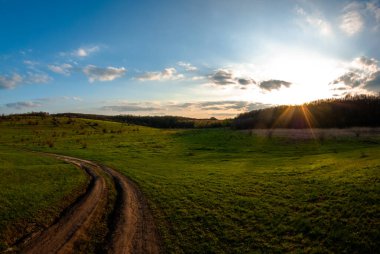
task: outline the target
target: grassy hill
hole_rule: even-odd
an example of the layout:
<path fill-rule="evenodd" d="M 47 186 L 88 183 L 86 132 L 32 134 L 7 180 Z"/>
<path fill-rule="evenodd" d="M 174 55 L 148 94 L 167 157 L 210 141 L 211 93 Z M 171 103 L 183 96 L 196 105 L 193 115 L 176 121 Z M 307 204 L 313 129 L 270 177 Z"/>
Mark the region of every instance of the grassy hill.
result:
<path fill-rule="evenodd" d="M 0 121 L 0 142 L 3 148 L 14 154 L 20 148 L 70 155 L 90 159 L 115 168 L 136 181 L 147 197 L 158 224 L 167 252 L 190 253 L 313 252 L 323 252 L 374 253 L 379 248 L 380 188 L 380 140 L 379 136 L 367 137 L 339 137 L 320 140 L 302 140 L 251 135 L 227 129 L 202 129 L 194 130 L 158 129 L 122 123 L 67 117 L 35 116 L 12 116 Z M 0 157 L 3 161 L 8 156 L 0 153 Z M 3 169 L 0 178 L 7 174 Z M 20 171 L 19 167 L 14 167 L 13 171 Z M 36 163 L 31 160 L 30 165 Z"/>

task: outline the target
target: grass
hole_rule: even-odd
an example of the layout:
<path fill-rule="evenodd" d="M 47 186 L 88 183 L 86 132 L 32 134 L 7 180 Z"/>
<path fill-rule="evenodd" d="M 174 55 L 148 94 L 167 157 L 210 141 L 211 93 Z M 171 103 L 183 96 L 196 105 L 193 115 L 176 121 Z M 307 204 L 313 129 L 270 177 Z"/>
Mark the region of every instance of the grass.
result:
<path fill-rule="evenodd" d="M 341 252 L 356 253 L 361 252 L 372 253 L 379 249 L 380 229 L 380 137 L 340 137 L 321 140 L 295 140 L 286 138 L 258 136 L 225 129 L 203 130 L 163 130 L 117 123 L 81 119 L 28 117 L 0 122 L 1 143 L 30 149 L 70 155 L 94 160 L 114 167 L 137 182 L 147 196 L 159 226 L 167 252 L 186 253 L 204 253 L 299 252 L 318 253 Z"/>
<path fill-rule="evenodd" d="M 0 145 L 0 249 L 6 249 L 9 245 L 22 236 L 36 230 L 40 229 L 49 224 L 58 216 L 61 210 L 72 202 L 76 195 L 80 192 L 87 181 L 86 176 L 81 171 L 66 163 L 32 153 L 13 149 Z"/>

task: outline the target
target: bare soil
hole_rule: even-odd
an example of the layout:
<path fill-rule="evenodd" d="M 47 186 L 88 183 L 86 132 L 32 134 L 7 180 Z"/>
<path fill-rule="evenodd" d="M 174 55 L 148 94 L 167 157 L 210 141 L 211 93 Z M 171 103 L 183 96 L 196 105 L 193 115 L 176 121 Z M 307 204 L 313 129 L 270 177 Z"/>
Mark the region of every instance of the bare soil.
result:
<path fill-rule="evenodd" d="M 66 156 L 52 155 L 57 158 L 68 162 L 84 170 L 88 174 L 91 179 L 86 192 L 64 211 L 55 223 L 42 232 L 38 232 L 28 237 L 14 249 L 21 249 L 21 253 L 33 254 L 48 253 L 73 253 L 78 251 L 74 249 L 77 241 L 83 241 L 84 237 L 91 227 L 97 223 L 95 214 L 105 211 L 104 207 L 107 199 L 108 191 L 104 174 L 112 179 L 117 193 L 115 205 L 112 212 L 113 217 L 112 221 L 109 225 L 109 235 L 104 243 L 105 248 L 108 253 L 158 253 L 162 252 L 161 241 L 150 210 L 146 200 L 136 184 L 125 176 L 115 170 L 105 166 L 100 165 L 90 161 Z"/>

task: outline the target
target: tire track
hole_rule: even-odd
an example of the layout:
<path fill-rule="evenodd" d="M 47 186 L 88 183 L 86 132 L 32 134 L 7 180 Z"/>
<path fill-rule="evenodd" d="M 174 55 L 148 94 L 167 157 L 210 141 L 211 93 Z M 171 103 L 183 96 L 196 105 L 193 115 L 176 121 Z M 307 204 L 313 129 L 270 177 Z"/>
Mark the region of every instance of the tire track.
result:
<path fill-rule="evenodd" d="M 21 253 L 31 254 L 48 253 L 70 253 L 74 251 L 73 247 L 76 241 L 93 225 L 97 222 L 92 219 L 93 215 L 102 209 L 102 200 L 107 199 L 108 191 L 105 181 L 105 177 L 100 173 L 105 172 L 114 182 L 117 192 L 116 204 L 112 213 L 114 215 L 109 226 L 110 233 L 104 245 L 107 246 L 108 253 L 119 253 L 123 254 L 132 253 L 160 253 L 162 249 L 159 235 L 155 226 L 153 217 L 142 193 L 138 188 L 136 184 L 120 173 L 115 170 L 108 167 L 99 165 L 91 161 L 76 158 L 67 156 L 48 154 L 49 155 L 77 166 L 85 170 L 90 177 L 90 183 L 85 194 L 70 206 L 64 214 L 52 225 L 38 235 L 23 244 Z"/>

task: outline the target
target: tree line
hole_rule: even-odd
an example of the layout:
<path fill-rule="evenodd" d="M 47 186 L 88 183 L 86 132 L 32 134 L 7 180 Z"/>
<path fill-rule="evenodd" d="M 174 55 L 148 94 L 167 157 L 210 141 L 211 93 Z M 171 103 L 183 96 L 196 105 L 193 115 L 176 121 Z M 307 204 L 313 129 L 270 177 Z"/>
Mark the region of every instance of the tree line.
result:
<path fill-rule="evenodd" d="M 357 95 L 355 96 L 347 96 L 343 98 L 327 99 L 319 100 L 299 105 L 278 106 L 274 107 L 257 110 L 241 114 L 231 121 L 232 128 L 239 129 L 264 128 L 294 128 L 298 129 L 305 128 L 337 128 L 360 127 L 373 127 L 380 126 L 380 95 L 373 96 L 371 95 Z"/>

